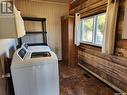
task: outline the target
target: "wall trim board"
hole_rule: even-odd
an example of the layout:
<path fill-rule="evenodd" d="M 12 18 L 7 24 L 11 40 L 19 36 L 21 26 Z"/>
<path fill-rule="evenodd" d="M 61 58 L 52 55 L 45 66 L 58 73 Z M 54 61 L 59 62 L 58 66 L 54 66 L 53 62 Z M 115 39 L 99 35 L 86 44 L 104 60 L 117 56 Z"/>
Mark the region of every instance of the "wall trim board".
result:
<path fill-rule="evenodd" d="M 79 66 L 94 76 L 98 79 L 100 80 L 115 90 L 121 93 L 125 93 L 125 92 L 111 83 L 101 77 L 95 73 L 90 70 L 79 63 L 78 64 Z"/>

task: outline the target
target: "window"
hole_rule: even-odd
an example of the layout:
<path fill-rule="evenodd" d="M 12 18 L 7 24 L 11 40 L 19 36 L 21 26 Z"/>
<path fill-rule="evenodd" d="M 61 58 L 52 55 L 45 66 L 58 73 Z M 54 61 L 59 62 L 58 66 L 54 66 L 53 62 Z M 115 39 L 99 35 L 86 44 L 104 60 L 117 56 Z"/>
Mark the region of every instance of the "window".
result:
<path fill-rule="evenodd" d="M 92 44 L 93 45 L 102 46 L 103 38 L 104 29 L 105 21 L 105 15 L 106 17 L 105 13 L 101 14 L 100 14 L 93 16 L 85 18 L 82 19 L 82 31 L 81 42 L 86 43 Z"/>

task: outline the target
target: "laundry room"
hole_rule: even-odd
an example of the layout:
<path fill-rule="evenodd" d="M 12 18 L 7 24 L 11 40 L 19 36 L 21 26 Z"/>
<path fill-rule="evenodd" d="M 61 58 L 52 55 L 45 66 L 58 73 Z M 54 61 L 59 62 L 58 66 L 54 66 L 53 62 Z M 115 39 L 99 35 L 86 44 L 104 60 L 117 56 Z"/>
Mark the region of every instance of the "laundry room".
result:
<path fill-rule="evenodd" d="M 127 0 L 0 0 L 0 95 L 127 95 L 127 29 Z"/>

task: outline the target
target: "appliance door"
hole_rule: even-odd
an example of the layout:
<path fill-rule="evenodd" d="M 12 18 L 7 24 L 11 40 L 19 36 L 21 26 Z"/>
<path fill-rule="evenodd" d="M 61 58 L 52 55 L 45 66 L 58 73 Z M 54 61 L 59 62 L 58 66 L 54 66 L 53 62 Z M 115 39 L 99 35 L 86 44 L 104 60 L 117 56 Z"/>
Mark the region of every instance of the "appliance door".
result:
<path fill-rule="evenodd" d="M 51 49 L 47 46 L 29 46 L 28 49 L 29 52 L 40 52 L 47 51 L 51 51 Z"/>
<path fill-rule="evenodd" d="M 15 95 L 59 95 L 59 82 L 58 65 L 57 61 L 54 61 L 54 63 L 46 63 L 39 66 L 38 64 L 38 66 L 28 67 L 24 68 L 26 67 L 19 69 L 14 69 L 12 70 L 13 84 L 14 82 Z"/>

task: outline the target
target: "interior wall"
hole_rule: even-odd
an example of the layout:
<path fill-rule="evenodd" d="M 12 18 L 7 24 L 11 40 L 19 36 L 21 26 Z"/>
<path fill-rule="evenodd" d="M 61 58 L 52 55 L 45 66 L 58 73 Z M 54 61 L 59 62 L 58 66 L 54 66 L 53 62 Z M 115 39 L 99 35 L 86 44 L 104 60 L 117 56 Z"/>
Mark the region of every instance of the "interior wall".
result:
<path fill-rule="evenodd" d="M 116 31 L 116 39 L 115 44 L 116 42 L 115 49 L 115 54 L 113 55 L 106 55 L 101 53 L 101 48 L 98 48 L 98 47 L 85 44 L 81 44 L 78 48 L 78 60 L 79 64 L 80 64 L 84 67 L 88 69 L 98 75 L 102 78 L 106 80 L 110 83 L 121 89 L 126 92 L 127 92 L 127 57 L 127 40 L 124 39 L 123 41 L 122 37 L 123 29 L 123 25 L 125 13 L 125 8 L 127 0 L 121 0 L 121 4 L 120 2 L 118 17 Z M 92 11 L 92 15 L 95 11 L 93 13 L 92 9 L 100 10 L 100 7 L 104 6 L 106 4 L 105 0 L 83 0 L 77 0 L 83 2 L 78 4 L 80 5 L 77 5 L 73 4 L 71 9 L 70 10 L 70 14 L 74 15 L 75 12 L 83 13 L 87 13 L 87 17 Z M 103 8 L 106 10 L 106 7 Z"/>
<path fill-rule="evenodd" d="M 83 17 L 96 14 L 98 13 L 105 12 L 107 5 L 107 0 L 77 0 L 73 3 L 72 4 L 70 7 L 69 15 L 70 13 L 70 15 L 74 15 L 76 13 L 80 13 L 81 17 Z"/>
<path fill-rule="evenodd" d="M 126 24 L 123 22 L 127 22 L 125 18 L 125 15 L 127 12 L 125 9 L 127 5 L 127 0 L 122 0 L 122 2 L 120 4 L 119 11 L 118 20 L 116 32 L 116 40 L 115 55 L 117 55 L 118 56 L 127 58 L 127 39 L 122 39 L 122 34 L 123 36 L 124 32 L 126 32 L 124 28 L 124 24 Z"/>
<path fill-rule="evenodd" d="M 0 56 L 4 56 L 3 55 L 9 58 L 12 58 L 14 52 L 16 48 L 16 40 L 14 39 L 0 39 Z"/>
<path fill-rule="evenodd" d="M 16 6 L 21 12 L 22 16 L 35 17 L 47 18 L 46 19 L 46 28 L 47 32 L 48 44 L 53 51 L 58 55 L 59 60 L 61 60 L 61 49 L 62 51 L 61 46 L 61 16 L 66 15 L 70 12 L 68 10 L 68 5 L 63 3 L 45 2 L 40 2 L 25 0 L 16 0 Z"/>

